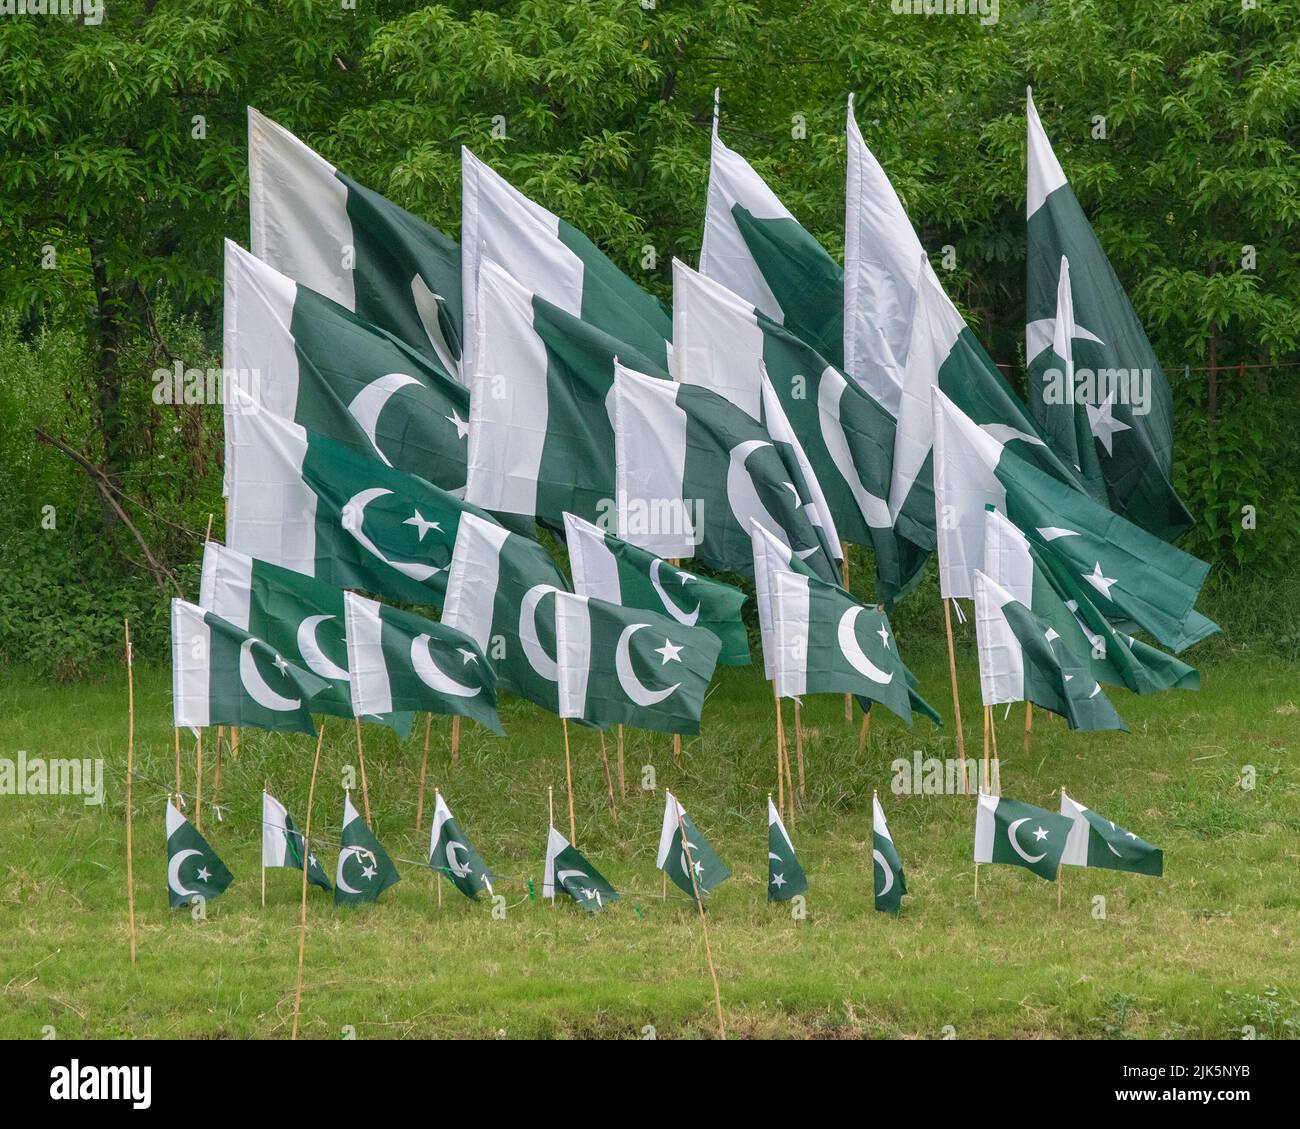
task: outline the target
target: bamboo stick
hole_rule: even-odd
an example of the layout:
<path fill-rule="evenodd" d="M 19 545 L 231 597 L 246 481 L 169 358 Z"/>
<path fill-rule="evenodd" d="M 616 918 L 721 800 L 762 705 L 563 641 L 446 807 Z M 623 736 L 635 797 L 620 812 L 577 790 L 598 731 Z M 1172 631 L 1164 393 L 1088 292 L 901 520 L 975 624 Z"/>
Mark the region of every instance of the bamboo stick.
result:
<path fill-rule="evenodd" d="M 958 685 L 955 661 L 955 652 L 951 620 L 950 606 L 948 600 L 943 600 L 952 696 L 953 700 L 955 728 L 960 767 L 963 781 L 963 794 L 967 794 L 966 773 L 966 761 L 958 689 Z"/>
<path fill-rule="evenodd" d="M 363 805 L 367 826 L 371 826 L 371 816 L 368 791 L 367 777 L 364 756 L 361 723 L 360 717 L 354 717 L 357 750 L 362 787 Z"/>
<path fill-rule="evenodd" d="M 712 954 L 706 917 L 695 873 L 689 845 L 682 820 L 680 805 L 674 804 L 680 835 L 694 894 L 701 920 L 707 959 L 713 987 L 720 1039 L 726 1040 L 726 1032 L 720 997 L 719 982 Z"/>
<path fill-rule="evenodd" d="M 324 725 L 323 720 L 318 725 L 318 736 L 309 787 L 309 794 L 303 839 L 303 855 L 300 920 L 300 934 L 291 1040 L 296 1040 L 298 1032 L 305 950 L 308 878 L 310 863 L 310 838 L 315 786 L 323 741 Z"/>
<path fill-rule="evenodd" d="M 607 752 L 605 734 L 602 729 L 599 734 L 600 751 L 607 788 L 610 807 L 613 817 L 617 822 L 618 814 L 609 759 Z"/>
<path fill-rule="evenodd" d="M 422 761 L 419 776 L 419 783 L 417 803 L 417 832 L 421 829 L 429 751 L 430 736 L 432 719 L 432 713 L 427 713 L 424 740 Z"/>
<path fill-rule="evenodd" d="M 570 824 L 570 843 L 576 846 L 576 823 L 574 809 L 574 802 L 568 724 L 568 718 L 562 719 L 564 738 L 566 783 Z"/>

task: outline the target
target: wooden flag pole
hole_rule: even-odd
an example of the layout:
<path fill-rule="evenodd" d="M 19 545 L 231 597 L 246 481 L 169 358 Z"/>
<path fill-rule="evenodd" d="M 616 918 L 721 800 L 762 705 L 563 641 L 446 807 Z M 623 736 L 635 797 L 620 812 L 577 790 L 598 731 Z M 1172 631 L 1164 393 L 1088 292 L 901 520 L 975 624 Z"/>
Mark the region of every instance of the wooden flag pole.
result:
<path fill-rule="evenodd" d="M 320 761 L 324 730 L 323 719 L 318 725 L 318 736 L 309 787 L 309 795 L 303 839 L 303 855 L 300 920 L 300 935 L 291 1040 L 297 1040 L 302 989 L 307 911 L 308 876 L 310 864 L 310 838 L 315 785 Z"/>
<path fill-rule="evenodd" d="M 549 854 L 549 830 L 554 827 L 553 786 L 548 785 L 548 819 L 549 823 L 548 830 L 548 856 Z M 554 906 L 554 896 L 551 900 L 551 905 Z M 545 894 L 543 890 L 543 898 L 545 898 Z"/>
<path fill-rule="evenodd" d="M 726 1040 L 726 1032 L 721 1004 L 718 978 L 711 951 L 711 947 L 706 917 L 695 873 L 693 861 L 690 852 L 690 846 L 684 828 L 680 806 L 675 803 L 674 806 L 688 871 L 691 877 L 692 888 L 701 920 L 708 964 L 713 985 L 719 1030 L 719 1039 Z"/>
<path fill-rule="evenodd" d="M 963 783 L 963 794 L 967 794 L 964 740 L 960 710 L 957 675 L 955 661 L 955 651 L 949 601 L 944 598 L 943 602 L 948 652 L 956 734 L 956 740 Z"/>
<path fill-rule="evenodd" d="M 983 706 L 984 720 L 983 768 L 983 780 L 979 790 L 988 795 L 991 784 L 990 757 L 990 735 L 992 706 Z"/>
<path fill-rule="evenodd" d="M 569 737 L 567 718 L 562 718 L 564 737 L 566 784 L 570 824 L 570 843 L 576 845 L 576 824 L 574 810 L 574 804 Z"/>
<path fill-rule="evenodd" d="M 803 738 L 801 720 L 801 702 L 797 696 L 794 700 L 794 711 L 796 742 L 796 752 L 799 787 L 799 793 L 801 800 L 805 797 L 805 773 L 803 751 Z"/>
<path fill-rule="evenodd" d="M 778 787 L 778 810 L 783 812 L 785 807 L 784 790 L 784 771 L 782 751 L 783 742 L 782 737 L 782 724 L 780 700 L 776 693 L 775 680 L 771 684 L 776 713 L 775 731 L 776 735 L 776 771 Z"/>
<path fill-rule="evenodd" d="M 426 726 L 424 738 L 423 755 L 419 776 L 419 788 L 417 802 L 417 832 L 421 829 L 429 751 L 430 735 L 432 719 L 432 713 L 426 713 Z"/>
<path fill-rule="evenodd" d="M 133 676 L 133 654 L 128 620 L 124 620 L 126 662 L 128 674 L 128 737 L 126 795 L 126 834 L 127 876 L 131 963 L 135 963 L 137 958 L 137 939 L 134 896 L 133 865 L 133 802 L 132 787 L 134 767 L 134 699 Z"/>
<path fill-rule="evenodd" d="M 443 903 L 442 882 L 437 880 L 437 874 L 435 871 L 435 883 L 437 891 L 437 905 L 441 910 Z M 440 790 L 435 786 L 435 800 L 440 797 Z"/>
<path fill-rule="evenodd" d="M 229 726 L 229 740 L 232 758 L 232 763 L 237 763 L 239 756 L 239 726 Z"/>
<path fill-rule="evenodd" d="M 1058 913 L 1062 908 L 1063 878 L 1064 869 L 1064 865 L 1058 862 L 1057 879 L 1057 903 Z M 1063 786 L 1060 790 L 1061 795 L 1064 795 Z"/>
<path fill-rule="evenodd" d="M 175 785 L 178 795 L 181 791 L 182 779 L 182 770 L 180 740 L 180 728 L 174 726 L 175 768 Z"/>
<path fill-rule="evenodd" d="M 870 737 L 870 725 L 871 717 L 870 712 L 864 710 L 864 714 L 859 733 L 858 752 L 861 753 L 865 747 Z"/>
<path fill-rule="evenodd" d="M 842 562 L 842 580 L 845 591 L 850 591 L 850 574 L 849 547 L 847 542 L 841 540 Z M 853 695 L 847 691 L 844 696 L 845 721 L 851 725 L 853 716 Z"/>
<path fill-rule="evenodd" d="M 613 782 L 606 744 L 605 733 L 601 730 L 599 736 L 600 750 L 611 812 L 615 821 L 619 818 L 615 798 Z"/>
<path fill-rule="evenodd" d="M 1026 754 L 1030 752 L 1031 737 L 1033 721 L 1033 702 L 1026 701 L 1026 710 L 1023 747 Z"/>
<path fill-rule="evenodd" d="M 225 726 L 218 726 L 215 738 L 215 764 L 213 788 L 213 798 L 212 803 L 215 810 L 219 805 L 220 790 L 222 779 L 222 748 Z"/>
<path fill-rule="evenodd" d="M 454 768 L 458 765 L 460 748 L 461 724 L 461 715 L 453 715 L 451 723 L 451 767 Z"/>
<path fill-rule="evenodd" d="M 999 786 L 998 790 L 1000 794 L 1000 771 L 999 766 L 1000 762 L 997 739 L 996 722 L 991 705 L 989 708 L 990 722 L 990 729 L 992 737 L 992 744 L 993 766 L 997 773 L 999 780 Z M 993 776 L 989 773 L 988 777 L 989 783 L 988 788 L 991 792 Z M 986 775 L 989 767 L 986 764 Z"/>
<path fill-rule="evenodd" d="M 196 781 L 194 821 L 196 829 L 202 831 L 202 796 L 203 774 L 203 744 L 202 739 L 203 731 L 201 727 L 197 730 L 196 743 Z"/>
<path fill-rule="evenodd" d="M 624 744 L 624 726 L 620 723 L 617 727 L 617 770 L 621 797 L 626 801 L 627 793 L 625 775 Z"/>
<path fill-rule="evenodd" d="M 680 734 L 673 733 L 673 753 L 675 765 L 680 767 L 681 763 L 682 742 Z"/>
<path fill-rule="evenodd" d="M 261 906 L 265 909 L 266 899 L 266 874 L 265 857 L 263 852 L 261 860 L 261 872 L 260 876 L 261 882 Z M 263 792 L 264 798 L 268 793 L 267 782 L 264 782 L 264 787 Z M 266 826 L 264 820 L 262 828 L 263 839 L 266 834 Z M 309 865 L 304 856 L 304 866 Z M 262 811 L 265 812 L 265 803 L 263 802 Z M 285 835 L 287 843 L 288 834 L 286 829 Z"/>
<path fill-rule="evenodd" d="M 371 825 L 371 815 L 368 794 L 368 787 L 364 756 L 361 723 L 360 717 L 354 717 L 356 740 L 363 796 L 363 806 L 367 825 Z"/>

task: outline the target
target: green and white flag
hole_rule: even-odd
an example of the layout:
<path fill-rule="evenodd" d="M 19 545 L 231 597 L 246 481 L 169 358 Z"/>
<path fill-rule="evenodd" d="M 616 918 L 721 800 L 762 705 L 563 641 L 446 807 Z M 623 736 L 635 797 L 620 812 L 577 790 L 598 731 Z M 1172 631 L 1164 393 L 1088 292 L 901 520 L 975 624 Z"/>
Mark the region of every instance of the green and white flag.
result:
<path fill-rule="evenodd" d="M 731 872 L 717 855 L 672 793 L 665 790 L 665 808 L 656 864 L 677 887 L 694 899 L 698 888 L 700 894 L 707 893 L 731 876 Z"/>
<path fill-rule="evenodd" d="M 702 628 L 686 626 L 662 614 L 561 591 L 554 596 L 560 717 L 580 719 L 596 726 L 623 724 L 656 731 L 697 735 L 700 730 L 700 715 L 721 645 L 716 636 Z"/>
<path fill-rule="evenodd" d="M 1163 875 L 1163 851 L 1070 798 L 1062 788 L 1060 800 L 1061 815 L 1070 818 L 1072 825 L 1060 864 L 1123 871 L 1159 877 Z"/>
<path fill-rule="evenodd" d="M 472 395 L 467 500 L 495 513 L 539 517 L 558 527 L 566 510 L 594 518 L 612 497 L 615 486 L 614 437 L 608 402 L 614 381 L 616 359 L 666 380 L 668 372 L 636 349 L 533 294 L 491 260 L 483 260 L 479 270 L 479 312 L 474 362 L 467 370 Z"/>
<path fill-rule="evenodd" d="M 354 717 L 344 626 L 344 591 L 304 574 L 252 558 L 211 540 L 204 544 L 199 606 L 261 640 L 293 664 L 323 678 L 327 685 L 311 698 L 311 712 L 321 715 Z M 389 726 L 403 738 L 410 736 L 412 714 L 398 713 L 366 718 Z"/>
<path fill-rule="evenodd" d="M 430 225 L 345 175 L 287 130 L 248 107 L 249 191 L 252 253 L 271 267 L 384 329 L 443 366 L 449 375 L 459 375 L 462 333 L 460 246 Z"/>
<path fill-rule="evenodd" d="M 589 913 L 599 912 L 609 903 L 619 899 L 619 894 L 598 870 L 552 825 L 549 829 L 544 871 L 543 897 L 554 899 L 558 890 L 564 892 Z"/>
<path fill-rule="evenodd" d="M 805 892 L 808 887 L 807 880 L 779 813 L 768 795 L 768 830 L 769 834 L 768 867 L 769 872 L 768 901 L 785 901 Z"/>
<path fill-rule="evenodd" d="M 387 854 L 352 804 L 349 792 L 345 792 L 345 803 L 334 891 L 336 905 L 351 905 L 375 901 L 383 891 L 400 881 L 400 876 Z"/>
<path fill-rule="evenodd" d="M 887 825 L 882 807 L 877 796 L 873 793 L 873 848 L 874 906 L 877 911 L 896 913 L 901 909 L 901 899 L 907 892 L 903 867 Z"/>
<path fill-rule="evenodd" d="M 787 463 L 766 429 L 727 399 L 707 389 L 654 378 L 617 365 L 614 389 L 615 455 L 616 460 L 615 533 L 620 538 L 664 558 L 698 557 L 703 563 L 720 570 L 751 574 L 753 565 L 748 522 L 757 518 L 823 577 L 831 580 L 839 574 L 825 542 L 811 521 Z"/>
<path fill-rule="evenodd" d="M 747 629 L 740 612 L 747 598 L 743 591 L 725 583 L 688 572 L 643 549 L 623 541 L 569 512 L 564 515 L 570 567 L 576 593 L 630 608 L 641 608 L 667 615 L 686 627 L 700 627 L 716 635 L 721 645 L 718 662 L 725 665 L 747 665 L 751 662 Z"/>
<path fill-rule="evenodd" d="M 472 370 L 484 335 L 477 331 L 479 313 L 484 311 L 477 284 L 484 263 L 489 260 L 498 264 L 527 291 L 616 338 L 623 340 L 664 369 L 672 325 L 662 304 L 623 273 L 583 234 L 521 193 L 462 146 L 462 286 L 465 299 L 466 369 Z"/>
<path fill-rule="evenodd" d="M 326 680 L 285 660 L 275 648 L 214 614 L 186 601 L 174 599 L 171 606 L 171 635 L 174 726 L 199 729 L 216 724 L 315 734 L 308 701 L 329 686 Z"/>
<path fill-rule="evenodd" d="M 1072 730 L 1127 729 L 1086 662 L 1066 647 L 1052 625 L 977 569 L 975 576 L 975 613 L 982 700 L 985 707 L 1026 700 L 1065 717 Z"/>
<path fill-rule="evenodd" d="M 495 675 L 479 647 L 468 635 L 451 627 L 349 592 L 345 594 L 346 641 L 353 707 L 359 717 L 405 710 L 470 717 L 499 735 L 505 733 L 498 718 Z"/>
<path fill-rule="evenodd" d="M 169 796 L 166 807 L 167 859 L 167 877 L 169 904 L 171 908 L 178 908 L 192 904 L 195 899 L 209 900 L 220 895 L 231 883 L 233 876 L 213 849 L 199 832 L 174 805 Z"/>
<path fill-rule="evenodd" d="M 297 284 L 228 240 L 225 244 L 224 327 L 224 371 L 261 407 L 406 472 L 416 474 L 451 492 L 465 487 L 469 408 L 469 390 L 421 353 L 327 297 Z"/>
<path fill-rule="evenodd" d="M 1140 695 L 1172 688 L 1199 690 L 1199 672 L 1176 658 L 1116 629 L 1090 599 L 1084 580 L 1075 576 L 1055 554 L 1051 542 L 1033 543 L 998 511 L 987 508 L 983 572 L 1056 633 L 1062 646 L 1087 666 L 1095 679 L 1109 685 L 1121 685 Z"/>
<path fill-rule="evenodd" d="M 1192 606 L 1210 567 L 1108 510 L 1085 493 L 1065 485 L 1018 456 L 1009 444 L 1004 444 L 978 426 L 940 390 L 934 388 L 932 409 L 935 438 L 935 506 L 940 515 L 939 544 L 940 587 L 943 597 L 973 597 L 973 572 L 982 565 L 986 506 L 993 505 L 1033 541 L 1047 545 L 1070 573 L 1085 583 L 1092 602 L 1111 620 L 1131 620 L 1177 652 L 1219 629 Z"/>
<path fill-rule="evenodd" d="M 288 868 L 301 871 L 303 867 L 303 856 L 304 836 L 297 828 L 283 804 L 264 790 L 262 797 L 262 868 Z M 313 852 L 309 851 L 307 876 L 310 883 L 328 891 L 333 888 Z"/>
<path fill-rule="evenodd" d="M 430 844 L 429 865 L 434 871 L 442 874 L 465 896 L 477 902 L 480 892 L 485 890 L 492 896 L 492 874 L 460 828 L 440 792 L 437 792 Z"/>
<path fill-rule="evenodd" d="M 1072 825 L 1070 818 L 1033 806 L 1001 797 L 980 793 L 978 799 L 973 856 L 975 863 L 999 863 L 1020 866 L 1049 881 L 1055 879 Z"/>
<path fill-rule="evenodd" d="M 1049 142 L 1029 91 L 1027 95 L 1027 306 L 1026 349 L 1030 405 L 1049 442 L 1080 467 L 1083 478 L 1108 501 L 1114 511 L 1163 540 L 1173 541 L 1194 522 L 1171 485 L 1173 433 L 1172 394 L 1155 353 Z M 1068 332 L 1057 325 L 1061 303 L 1062 263 L 1068 259 L 1070 274 L 1065 276 L 1070 318 Z M 1070 396 L 1064 395 L 1062 360 L 1071 363 Z M 1065 336 L 1069 357 L 1053 342 Z"/>
<path fill-rule="evenodd" d="M 748 162 L 721 141 L 718 128 L 718 93 L 715 89 L 710 168 L 700 270 L 805 341 L 833 365 L 842 365 L 843 309 L 843 272 L 821 245 L 797 221 Z"/>
<path fill-rule="evenodd" d="M 556 660 L 555 594 L 568 590 L 568 584 L 559 568 L 539 543 L 511 533 L 495 523 L 468 513 L 462 520 L 451 562 L 441 623 L 467 634 L 493 667 L 500 686 L 552 712 L 558 712 L 558 669 Z"/>

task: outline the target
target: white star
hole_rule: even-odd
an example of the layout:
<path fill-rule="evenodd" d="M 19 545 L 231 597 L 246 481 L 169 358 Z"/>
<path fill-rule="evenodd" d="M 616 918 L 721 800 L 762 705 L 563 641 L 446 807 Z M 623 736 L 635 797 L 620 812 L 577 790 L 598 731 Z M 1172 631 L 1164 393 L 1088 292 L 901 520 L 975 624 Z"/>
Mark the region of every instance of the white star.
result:
<path fill-rule="evenodd" d="M 208 881 L 211 876 L 209 869 L 206 867 L 202 867 L 197 872 L 197 879 L 204 882 Z"/>
<path fill-rule="evenodd" d="M 1035 840 L 1040 841 L 1048 837 L 1048 832 L 1039 826 L 1034 833 Z"/>
<path fill-rule="evenodd" d="M 288 664 L 281 655 L 277 654 L 273 665 L 275 666 L 277 670 L 283 674 L 288 669 Z"/>
<path fill-rule="evenodd" d="M 702 862 L 696 861 L 694 864 L 693 868 L 695 872 L 698 877 L 702 877 L 703 867 Z"/>
<path fill-rule="evenodd" d="M 1086 404 L 1085 405 L 1089 420 L 1090 432 L 1102 443 L 1108 456 L 1113 454 L 1112 443 L 1114 434 L 1126 430 L 1131 430 L 1130 426 L 1115 418 L 1113 412 L 1113 391 L 1098 409 Z"/>
<path fill-rule="evenodd" d="M 779 888 L 785 884 L 785 880 L 782 874 L 773 874 L 771 884 Z"/>
<path fill-rule="evenodd" d="M 367 865 L 362 868 L 362 875 L 368 880 L 373 880 L 373 879 L 377 872 L 377 868 L 372 865 Z"/>
<path fill-rule="evenodd" d="M 1103 575 L 1100 563 L 1096 561 L 1094 571 L 1090 574 L 1082 574 L 1083 579 L 1087 581 L 1099 592 L 1109 600 L 1110 596 L 1110 586 L 1117 582 L 1117 578 L 1108 578 Z"/>
<path fill-rule="evenodd" d="M 884 649 L 889 650 L 890 646 L 889 642 L 890 636 L 886 627 L 882 625 L 882 626 L 877 633 L 881 638 Z"/>
<path fill-rule="evenodd" d="M 456 428 L 459 439 L 464 439 L 468 436 L 469 425 L 467 421 L 460 419 L 457 409 L 453 409 L 452 415 L 444 417 L 448 422 L 452 422 Z"/>
<path fill-rule="evenodd" d="M 425 535 L 430 529 L 441 532 L 441 527 L 438 522 L 425 520 L 418 510 L 413 511 L 413 516 L 402 523 L 417 527 L 418 531 L 418 538 L 421 543 Z"/>
<path fill-rule="evenodd" d="M 677 573 L 678 578 L 682 581 L 683 585 L 688 582 L 696 579 L 692 574 L 679 570 Z"/>
<path fill-rule="evenodd" d="M 317 860 L 314 854 L 309 854 L 308 859 L 310 866 L 318 866 Z"/>
<path fill-rule="evenodd" d="M 670 640 L 666 639 L 663 647 L 655 649 L 655 653 L 659 653 L 663 656 L 661 665 L 666 665 L 669 661 L 680 662 L 679 652 L 683 649 L 683 645 L 673 645 Z"/>
<path fill-rule="evenodd" d="M 467 664 L 471 662 L 477 663 L 478 659 L 476 654 L 472 651 L 462 648 L 458 648 L 459 652 L 463 657 L 463 664 Z"/>

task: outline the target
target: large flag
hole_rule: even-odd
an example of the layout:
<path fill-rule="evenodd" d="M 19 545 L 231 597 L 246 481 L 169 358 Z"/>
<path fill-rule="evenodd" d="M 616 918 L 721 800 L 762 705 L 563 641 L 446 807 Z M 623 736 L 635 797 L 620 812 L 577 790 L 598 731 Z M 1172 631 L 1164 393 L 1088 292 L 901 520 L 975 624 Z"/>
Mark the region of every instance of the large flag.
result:
<path fill-rule="evenodd" d="M 769 874 L 768 901 L 781 901 L 788 900 L 806 891 L 808 887 L 807 880 L 780 815 L 769 794 L 768 799 L 768 868 Z"/>
<path fill-rule="evenodd" d="M 224 369 L 260 407 L 414 475 L 418 474 L 445 490 L 456 491 L 465 487 L 469 405 L 468 389 L 422 353 L 327 297 L 297 283 L 226 240 L 223 327 Z"/>
<path fill-rule="evenodd" d="M 383 891 L 400 881 L 400 876 L 389 857 L 351 802 L 350 793 L 345 792 L 345 803 L 335 881 L 335 904 L 351 905 L 375 901 Z"/>
<path fill-rule="evenodd" d="M 718 94 L 715 90 L 714 113 L 705 221 L 699 271 L 742 297 L 754 307 L 811 345 L 834 366 L 842 364 L 843 311 L 843 271 L 815 238 L 802 227 L 748 162 L 721 141 L 718 128 Z"/>
<path fill-rule="evenodd" d="M 978 799 L 973 858 L 976 863 L 1000 863 L 1020 866 L 1047 880 L 1055 880 L 1072 825 L 1070 818 L 1028 804 L 980 792 Z"/>
<path fill-rule="evenodd" d="M 1163 851 L 1070 798 L 1062 788 L 1060 799 L 1060 812 L 1073 822 L 1060 864 L 1139 873 L 1158 877 L 1163 875 Z"/>
<path fill-rule="evenodd" d="M 661 732 L 699 734 L 702 708 L 720 648 L 718 637 L 701 627 L 688 627 L 667 616 L 638 608 L 629 608 L 590 597 L 561 592 L 554 595 L 560 717 L 579 719 L 600 727 L 618 723 Z"/>
<path fill-rule="evenodd" d="M 1053 551 L 1052 542 L 1033 543 L 1004 516 L 990 507 L 986 512 L 983 572 L 1058 634 L 1062 645 L 1087 664 L 1094 678 L 1107 684 L 1125 686 L 1139 695 L 1171 688 L 1197 690 L 1200 684 L 1198 672 L 1180 660 L 1114 628 L 1094 604 L 1082 578 L 1074 576 Z"/>
<path fill-rule="evenodd" d="M 876 910 L 897 913 L 901 907 L 901 897 L 907 893 L 906 883 L 902 864 L 886 822 L 883 810 L 877 795 L 873 794 L 873 810 L 872 845 L 874 889 L 874 905 Z"/>
<path fill-rule="evenodd" d="M 1088 662 L 1063 645 L 1061 638 L 1049 622 L 977 570 L 975 576 L 975 603 L 977 643 L 983 705 L 992 706 L 1026 700 L 1065 717 L 1073 730 L 1127 729 L 1091 671 Z"/>
<path fill-rule="evenodd" d="M 493 261 L 484 259 L 478 273 L 479 308 L 474 362 L 468 371 L 471 393 L 467 500 L 495 513 L 544 518 L 557 528 L 566 510 L 594 518 L 613 495 L 615 477 L 613 427 L 608 404 L 617 358 L 629 366 L 667 379 L 666 369 L 635 348 L 530 292 Z"/>
<path fill-rule="evenodd" d="M 483 335 L 475 331 L 484 298 L 476 288 L 482 265 L 487 259 L 498 263 L 529 292 L 617 338 L 626 341 L 662 368 L 666 366 L 671 324 L 663 305 L 619 270 L 585 235 L 514 188 L 466 148 L 462 148 L 462 281 L 465 303 L 467 369 L 472 370 Z"/>
<path fill-rule="evenodd" d="M 832 579 L 839 575 L 827 545 L 810 519 L 786 461 L 763 426 L 725 398 L 707 389 L 656 379 L 618 365 L 614 385 L 616 480 L 616 536 L 665 558 L 697 557 L 712 568 L 752 575 L 749 521 L 756 518 L 783 540 L 822 577 Z"/>
<path fill-rule="evenodd" d="M 543 896 L 554 900 L 557 891 L 563 891 L 589 913 L 599 912 L 607 904 L 620 898 L 617 892 L 599 871 L 552 825 L 549 829 L 544 871 Z"/>
<path fill-rule="evenodd" d="M 1134 621 L 1163 644 L 1178 652 L 1219 629 L 1192 607 L 1210 567 L 1111 512 L 1083 492 L 1064 485 L 1025 460 L 972 421 L 942 390 L 934 389 L 932 410 L 936 437 L 935 466 L 936 506 L 943 515 L 939 531 L 940 586 L 943 597 L 972 597 L 974 572 L 982 564 L 986 506 L 991 504 L 1034 541 L 1046 544 L 1069 571 L 1087 584 L 1090 598 L 1109 619 Z"/>
<path fill-rule="evenodd" d="M 497 712 L 495 675 L 479 647 L 469 636 L 454 628 L 349 592 L 345 594 L 346 640 L 353 707 L 358 717 L 406 710 L 471 717 L 497 734 L 504 733 Z"/>
<path fill-rule="evenodd" d="M 304 863 L 304 836 L 297 828 L 283 804 L 264 790 L 262 797 L 262 867 L 267 868 L 289 868 L 301 871 Z M 309 850 L 307 856 L 308 867 L 307 876 L 310 883 L 328 891 L 332 888 L 314 853 Z"/>
<path fill-rule="evenodd" d="M 731 873 L 709 844 L 672 793 L 665 790 L 665 806 L 656 864 L 678 888 L 694 899 L 697 888 L 700 894 L 708 892 L 730 877 Z"/>
<path fill-rule="evenodd" d="M 348 177 L 288 131 L 249 106 L 248 121 L 251 246 L 253 254 L 293 280 L 333 300 L 436 360 L 453 376 L 459 372 L 462 332 L 460 248 L 455 242 L 415 216 Z"/>
<path fill-rule="evenodd" d="M 204 545 L 199 606 L 261 640 L 293 664 L 322 678 L 328 684 L 310 699 L 312 713 L 346 717 L 354 717 L 344 626 L 344 591 L 299 572 L 252 558 L 211 540 Z M 404 738 L 411 732 L 412 714 L 398 713 L 367 718 L 388 725 Z"/>
<path fill-rule="evenodd" d="M 490 662 L 501 686 L 552 712 L 558 711 L 558 668 L 556 662 L 555 594 L 569 589 L 562 572 L 541 545 L 475 515 L 467 513 L 462 520 L 451 562 L 441 623 L 467 634 Z"/>
<path fill-rule="evenodd" d="M 174 805 L 169 796 L 166 806 L 167 883 L 170 908 L 178 908 L 192 904 L 195 898 L 208 900 L 222 894 L 234 877 L 206 840 Z"/>
<path fill-rule="evenodd" d="M 329 686 L 325 679 L 286 661 L 275 648 L 218 616 L 184 600 L 172 600 L 171 627 L 174 726 L 200 729 L 217 724 L 315 734 L 308 701 Z"/>
<path fill-rule="evenodd" d="M 747 665 L 751 662 L 747 629 L 740 612 L 747 598 L 743 591 L 725 583 L 686 571 L 643 549 L 623 541 L 571 513 L 565 513 L 565 532 L 574 589 L 579 594 L 631 608 L 641 608 L 667 615 L 686 627 L 701 627 L 718 637 L 721 647 L 717 662 L 727 665 Z"/>
<path fill-rule="evenodd" d="M 1173 433 L 1172 396 L 1162 368 L 1116 274 L 1070 186 L 1047 138 L 1032 98 L 1027 91 L 1027 308 L 1026 349 L 1031 407 L 1051 442 L 1061 441 L 1064 454 L 1073 436 L 1083 432 L 1082 468 L 1085 478 L 1098 472 L 1113 510 L 1160 538 L 1172 541 L 1194 523 L 1171 485 Z M 1052 347 L 1058 333 L 1059 288 L 1066 259 L 1070 272 L 1065 278 L 1070 300 L 1069 359 Z M 1059 365 L 1067 359 L 1086 394 L 1067 399 L 1052 392 L 1060 388 Z M 1051 368 L 1059 369 L 1057 380 L 1046 379 Z"/>
<path fill-rule="evenodd" d="M 435 872 L 443 874 L 461 893 L 472 900 L 478 901 L 479 893 L 486 890 L 490 896 L 493 892 L 491 882 L 493 875 L 461 830 L 440 792 L 437 792 L 430 844 L 429 865 Z"/>

